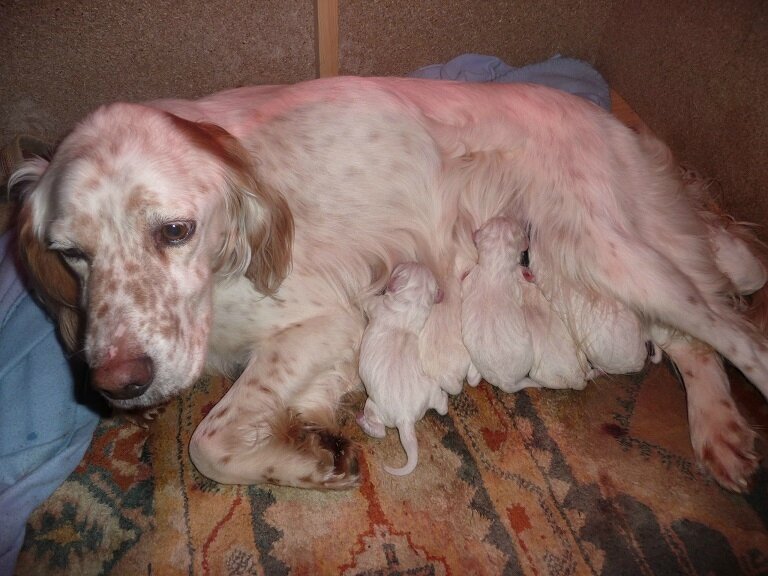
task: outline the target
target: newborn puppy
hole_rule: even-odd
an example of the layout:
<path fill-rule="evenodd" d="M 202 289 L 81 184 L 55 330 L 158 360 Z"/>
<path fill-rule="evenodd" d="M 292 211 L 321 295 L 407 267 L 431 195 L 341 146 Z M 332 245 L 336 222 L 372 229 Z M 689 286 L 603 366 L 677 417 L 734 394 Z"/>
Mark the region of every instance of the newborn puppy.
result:
<path fill-rule="evenodd" d="M 536 254 L 532 254 L 527 279 L 536 284 L 549 302 L 551 307 L 566 327 L 574 344 L 586 357 L 596 372 L 622 374 L 641 371 L 650 355 L 652 361 L 658 363 L 662 356 L 659 348 L 652 343 L 648 327 L 637 314 L 618 301 L 588 291 L 584 288 L 557 280 L 545 271 L 540 270 L 536 260 Z"/>
<path fill-rule="evenodd" d="M 514 392 L 527 387 L 572 388 L 582 389 L 596 373 L 588 368 L 586 357 L 578 351 L 569 332 L 536 285 L 529 281 L 527 269 L 521 266 L 522 253 L 528 249 L 527 237 L 521 225 L 507 218 L 492 218 L 474 234 L 474 239 L 478 253 L 478 262 L 462 283 L 462 337 L 472 361 L 467 378 L 469 384 L 475 386 L 482 378 L 506 392 Z"/>
<path fill-rule="evenodd" d="M 522 254 L 529 246 L 522 227 L 505 218 L 494 218 L 476 231 L 473 238 L 478 252 L 478 262 L 462 282 L 462 339 L 472 359 L 466 379 L 471 386 L 476 386 L 482 378 L 506 392 L 518 391 L 533 365 L 533 346 L 522 307 L 522 295 L 520 258 Z"/>
<path fill-rule="evenodd" d="M 385 427 L 396 427 L 407 456 L 407 463 L 401 468 L 384 467 L 387 472 L 394 475 L 407 475 L 415 469 L 418 461 L 418 453 L 415 424 L 432 407 L 441 415 L 447 414 L 448 405 L 447 392 L 442 390 L 437 380 L 426 375 L 423 371 L 419 355 L 418 337 L 430 313 L 433 304 L 442 301 L 442 294 L 432 273 L 425 266 L 412 262 L 398 265 L 392 273 L 384 295 L 374 298 L 366 307 L 369 322 L 361 342 L 359 372 L 368 394 L 363 413 L 358 415 L 357 422 L 369 436 L 385 437 Z"/>
<path fill-rule="evenodd" d="M 640 371 L 644 367 L 649 354 L 649 343 L 652 361 L 657 362 L 661 359 L 661 351 L 650 342 L 650 337 L 646 326 L 636 314 L 619 302 L 605 299 L 596 295 L 587 295 L 584 291 L 574 287 L 560 289 L 550 300 L 553 308 L 568 328 L 574 340 L 586 356 L 593 367 L 605 373 L 623 374 Z"/>

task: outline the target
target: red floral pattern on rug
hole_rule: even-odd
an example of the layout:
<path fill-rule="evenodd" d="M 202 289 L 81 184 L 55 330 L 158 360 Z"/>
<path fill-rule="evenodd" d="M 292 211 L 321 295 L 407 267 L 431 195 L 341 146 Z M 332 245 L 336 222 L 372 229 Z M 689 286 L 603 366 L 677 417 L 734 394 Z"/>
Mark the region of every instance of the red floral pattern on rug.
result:
<path fill-rule="evenodd" d="M 422 459 L 415 473 L 403 479 L 386 475 L 381 466 L 403 457 L 394 431 L 381 441 L 365 437 L 351 421 L 346 431 L 363 446 L 361 487 L 347 492 L 320 492 L 278 487 L 221 486 L 201 477 L 190 463 L 186 446 L 196 424 L 228 385 L 218 378 L 200 383 L 195 390 L 171 403 L 146 430 L 124 419 L 103 421 L 85 459 L 66 483 L 30 518 L 28 538 L 19 561 L 18 574 L 383 574 L 765 574 L 768 569 L 768 474 L 762 468 L 752 493 L 745 497 L 724 491 L 696 469 L 688 441 L 683 390 L 665 366 L 654 366 L 645 377 L 602 378 L 582 392 L 537 390 L 507 395 L 485 384 L 453 397 L 447 417 L 430 413 L 417 427 Z M 753 417 L 765 422 L 765 407 L 758 399 Z"/>

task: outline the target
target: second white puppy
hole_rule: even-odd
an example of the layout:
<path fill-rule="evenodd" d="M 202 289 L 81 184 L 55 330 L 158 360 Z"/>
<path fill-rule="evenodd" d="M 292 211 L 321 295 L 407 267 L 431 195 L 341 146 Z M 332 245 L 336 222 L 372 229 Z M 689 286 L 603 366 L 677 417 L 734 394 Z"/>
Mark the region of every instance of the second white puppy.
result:
<path fill-rule="evenodd" d="M 422 418 L 428 409 L 433 408 L 441 415 L 447 414 L 448 404 L 447 394 L 436 379 L 425 375 L 419 356 L 418 338 L 434 304 L 443 299 L 435 278 L 428 268 L 415 262 L 399 264 L 392 273 L 384 294 L 373 299 L 366 307 L 369 323 L 363 335 L 360 352 L 359 371 L 368 395 L 363 412 L 357 416 L 357 422 L 369 436 L 385 437 L 385 427 L 396 427 L 407 456 L 407 463 L 401 468 L 384 467 L 387 472 L 394 475 L 407 475 L 414 470 L 418 462 L 418 449 L 414 423 Z"/>
<path fill-rule="evenodd" d="M 581 389 L 597 372 L 589 368 L 586 356 L 579 351 L 566 327 L 554 311 L 537 286 L 524 277 L 525 269 L 520 265 L 522 252 L 528 249 L 528 241 L 522 226 L 511 219 L 500 217 L 489 220 L 473 235 L 478 252 L 478 262 L 462 283 L 462 337 L 472 361 L 467 378 L 469 385 L 477 385 L 482 378 L 506 392 L 514 392 L 527 387 L 572 388 Z"/>

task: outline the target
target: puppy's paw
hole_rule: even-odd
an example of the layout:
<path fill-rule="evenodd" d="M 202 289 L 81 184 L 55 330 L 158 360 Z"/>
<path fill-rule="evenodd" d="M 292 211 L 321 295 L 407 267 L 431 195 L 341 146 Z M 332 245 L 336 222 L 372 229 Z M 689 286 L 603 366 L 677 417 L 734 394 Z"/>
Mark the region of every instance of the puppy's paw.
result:
<path fill-rule="evenodd" d="M 386 431 L 383 424 L 367 417 L 362 411 L 356 415 L 356 422 L 367 435 L 376 438 L 384 438 L 386 435 Z"/>
<path fill-rule="evenodd" d="M 503 382 L 498 385 L 498 388 L 507 393 L 514 393 L 527 388 L 540 388 L 544 386 L 531 378 L 525 377 L 516 382 L 512 383 L 508 382 Z"/>
<path fill-rule="evenodd" d="M 755 450 L 756 434 L 738 411 L 734 404 L 723 400 L 719 406 L 715 406 L 713 410 L 697 419 L 697 425 L 691 427 L 692 442 L 698 461 L 722 487 L 736 492 L 748 492 L 750 488 L 750 480 L 759 465 L 759 458 Z"/>
<path fill-rule="evenodd" d="M 474 364 L 470 363 L 466 377 L 467 382 L 469 386 L 474 387 L 478 386 L 482 378 L 481 374 L 478 371 Z"/>

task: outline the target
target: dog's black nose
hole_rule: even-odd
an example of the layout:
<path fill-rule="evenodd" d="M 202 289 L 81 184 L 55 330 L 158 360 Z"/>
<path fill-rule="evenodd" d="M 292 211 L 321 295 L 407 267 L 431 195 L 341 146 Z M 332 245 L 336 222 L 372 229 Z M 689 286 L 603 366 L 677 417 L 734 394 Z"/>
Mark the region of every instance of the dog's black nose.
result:
<path fill-rule="evenodd" d="M 141 396 L 151 385 L 154 375 L 154 365 L 152 359 L 146 355 L 123 357 L 117 356 L 93 369 L 91 374 L 93 386 L 107 398 L 117 400 L 131 399 Z"/>
<path fill-rule="evenodd" d="M 150 387 L 150 382 L 145 383 L 131 383 L 121 388 L 114 390 L 106 390 L 104 389 L 100 390 L 103 395 L 110 399 L 120 400 L 136 398 L 140 396 Z"/>

